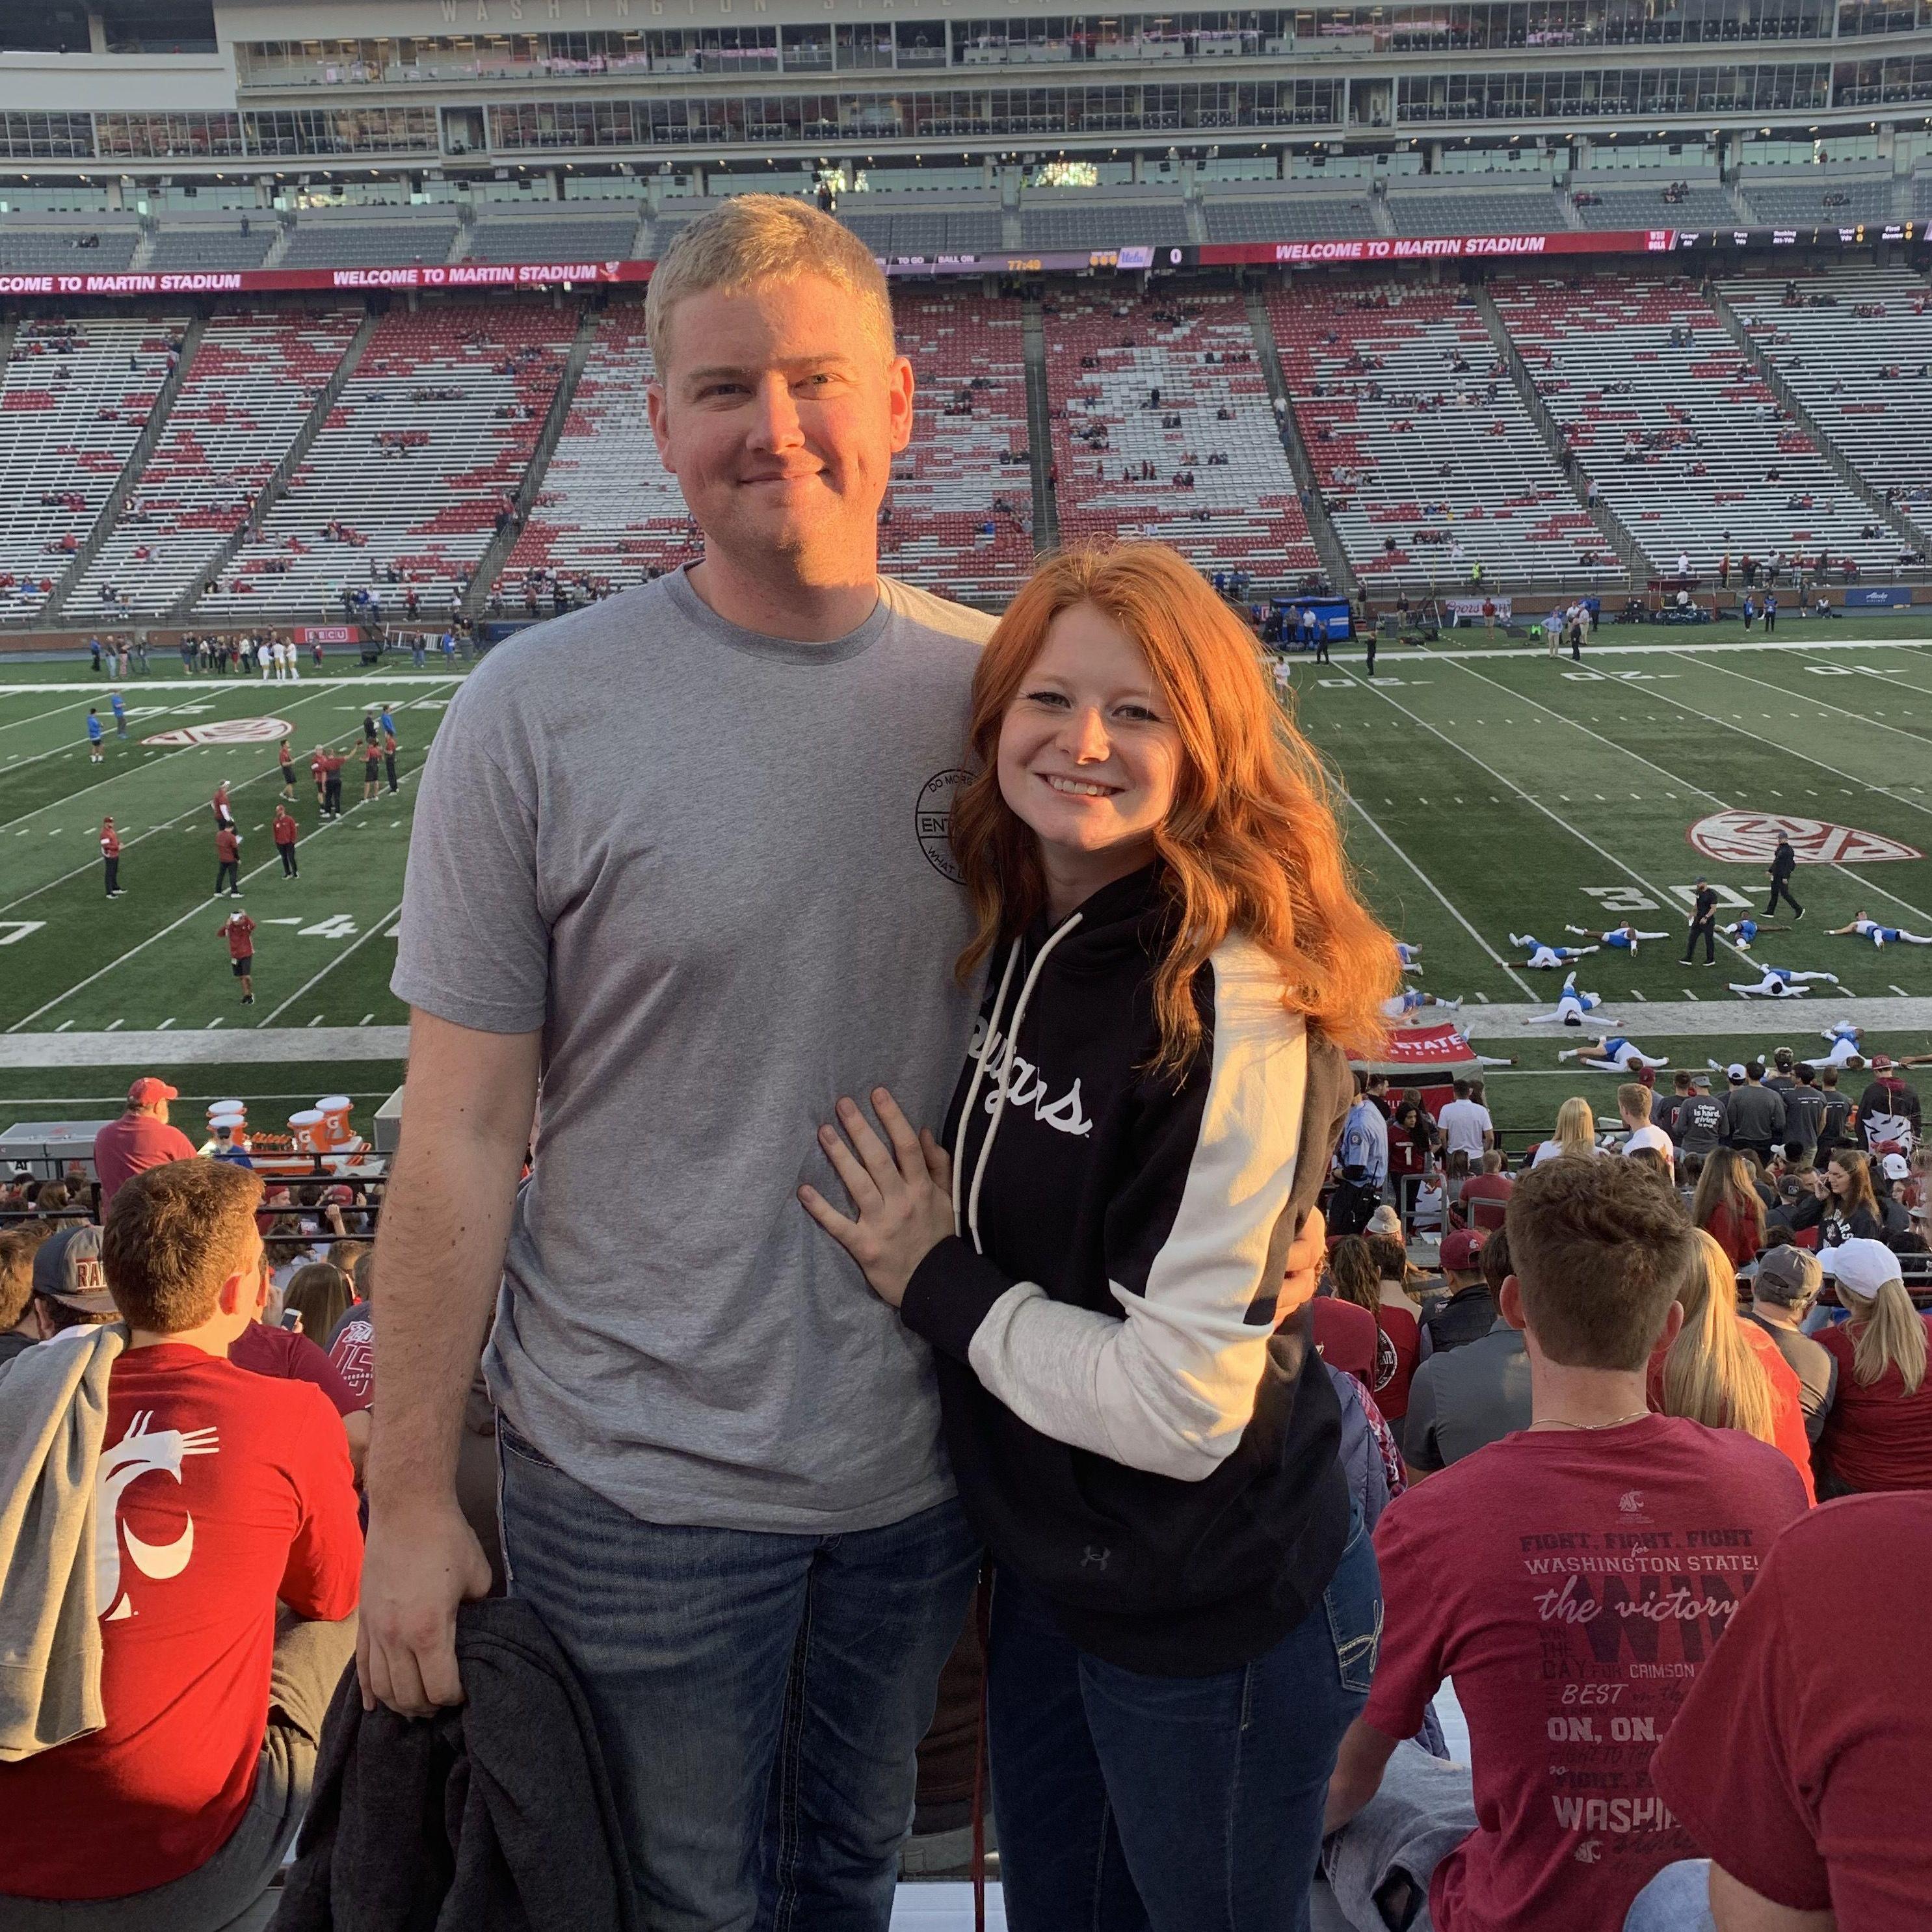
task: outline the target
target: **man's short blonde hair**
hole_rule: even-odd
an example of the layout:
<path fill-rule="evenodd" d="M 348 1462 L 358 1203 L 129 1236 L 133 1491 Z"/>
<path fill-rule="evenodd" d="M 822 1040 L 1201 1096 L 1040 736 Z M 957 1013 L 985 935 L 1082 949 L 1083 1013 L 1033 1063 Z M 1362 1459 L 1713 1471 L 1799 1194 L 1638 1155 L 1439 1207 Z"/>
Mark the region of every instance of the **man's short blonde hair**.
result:
<path fill-rule="evenodd" d="M 646 300 L 646 328 L 654 363 L 662 379 L 668 358 L 670 314 L 676 303 L 686 297 L 714 289 L 740 290 L 758 281 L 815 274 L 832 282 L 854 298 L 866 326 L 877 334 L 884 357 L 895 352 L 890 291 L 884 272 L 864 243 L 823 211 L 796 197 L 755 194 L 740 195 L 686 226 L 652 274 Z"/>

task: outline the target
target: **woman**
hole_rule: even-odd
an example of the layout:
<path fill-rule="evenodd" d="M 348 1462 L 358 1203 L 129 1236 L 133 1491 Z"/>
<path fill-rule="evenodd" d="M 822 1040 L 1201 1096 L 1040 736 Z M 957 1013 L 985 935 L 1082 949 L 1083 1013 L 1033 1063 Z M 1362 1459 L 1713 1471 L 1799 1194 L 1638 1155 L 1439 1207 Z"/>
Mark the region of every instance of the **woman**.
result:
<path fill-rule="evenodd" d="M 1459 1228 L 1468 1226 L 1468 1218 L 1462 1207 L 1462 1192 L 1464 1184 L 1472 1177 L 1469 1157 L 1467 1150 L 1456 1149 L 1449 1151 L 1443 1171 L 1442 1185 L 1443 1198 L 1449 1226 Z"/>
<path fill-rule="evenodd" d="M 1848 1147 L 1834 1150 L 1822 1172 L 1814 1169 L 1807 1178 L 1810 1197 L 1799 1199 L 1786 1216 L 1794 1230 L 1818 1227 L 1821 1246 L 1829 1249 L 1852 1239 L 1882 1240 L 1884 1233 L 1883 1220 L 1872 1183 L 1868 1157 L 1863 1152 Z"/>
<path fill-rule="evenodd" d="M 1336 1400 L 1301 1309 L 1278 1308 L 1281 1246 L 1322 1184 L 1351 1086 L 1338 1046 L 1372 1056 L 1396 974 L 1394 943 L 1353 896 L 1324 776 L 1264 684 L 1253 634 L 1171 550 L 1142 544 L 1048 559 L 1015 598 L 980 661 L 952 842 L 980 925 L 959 970 L 988 976 L 981 1022 L 939 1145 L 874 1090 L 883 1139 L 850 1100 L 820 1138 L 855 1210 L 849 1218 L 808 1188 L 801 1202 L 935 1352 L 950 1455 L 964 1500 L 997 1561 L 988 1653 L 990 1732 L 1006 1916 L 1017 1932 L 1126 1927 L 1248 1932 L 1303 1923 L 1338 1740 L 1365 1697 L 1379 1610 L 1373 1558 L 1336 1460 Z"/>
<path fill-rule="evenodd" d="M 340 1268 L 329 1262 L 310 1262 L 296 1269 L 283 1292 L 283 1310 L 296 1311 L 301 1317 L 300 1331 L 326 1349 L 329 1348 L 337 1325 L 350 1306 L 352 1298 L 349 1282 Z"/>
<path fill-rule="evenodd" d="M 1764 1243 L 1764 1208 L 1744 1156 L 1735 1149 L 1720 1148 L 1714 1150 L 1706 1162 L 1691 1202 L 1694 1225 L 1710 1234 L 1736 1268 L 1753 1264 Z"/>
<path fill-rule="evenodd" d="M 1791 1460 L 1804 1480 L 1808 1502 L 1815 1501 L 1809 1442 L 1804 1424 L 1802 1385 L 1770 1334 L 1739 1312 L 1735 1268 L 1709 1232 L 1700 1230 L 1697 1239 L 1699 1262 L 1688 1270 L 1676 1298 L 1684 1313 L 1678 1335 L 1660 1360 L 1653 1359 L 1650 1377 L 1652 1406 L 1666 1414 L 1684 1417 L 1713 1428 L 1738 1429 L 1776 1448 Z"/>
<path fill-rule="evenodd" d="M 1580 1096 L 1574 1096 L 1563 1102 L 1558 1113 L 1553 1137 L 1538 1146 L 1532 1163 L 1532 1168 L 1544 1164 L 1547 1160 L 1571 1154 L 1592 1156 L 1598 1153 L 1594 1116 L 1588 1101 Z"/>
<path fill-rule="evenodd" d="M 1927 1378 L 1928 1341 L 1932 1341 L 1932 1316 L 1918 1315 L 1903 1285 L 1898 1258 L 1880 1242 L 1855 1238 L 1839 1244 L 1832 1253 L 1834 1285 L 1849 1318 L 1815 1336 L 1839 1364 L 1838 1389 L 1818 1448 L 1828 1496 L 1883 1490 L 1932 1489 L 1932 1382 Z"/>
<path fill-rule="evenodd" d="M 1384 1251 L 1392 1246 L 1401 1255 L 1400 1244 L 1385 1236 L 1345 1236 L 1336 1242 L 1328 1261 L 1329 1279 L 1335 1299 L 1366 1312 L 1375 1324 L 1374 1364 L 1366 1381 L 1378 1408 L 1386 1420 L 1398 1424 L 1406 1417 L 1410 1384 L 1420 1359 L 1419 1305 L 1409 1303 L 1399 1281 L 1392 1295 L 1384 1274 Z"/>

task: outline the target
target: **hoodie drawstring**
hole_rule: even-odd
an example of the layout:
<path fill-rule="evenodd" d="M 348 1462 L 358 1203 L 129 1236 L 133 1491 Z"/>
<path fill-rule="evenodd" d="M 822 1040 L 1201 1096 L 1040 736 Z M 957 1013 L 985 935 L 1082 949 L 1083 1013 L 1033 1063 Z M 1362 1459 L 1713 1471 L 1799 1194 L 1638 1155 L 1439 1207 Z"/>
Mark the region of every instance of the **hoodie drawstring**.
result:
<path fill-rule="evenodd" d="M 976 1252 L 983 1252 L 977 1224 L 981 1189 L 992 1148 L 1010 1096 L 1011 1066 L 1016 1056 L 1017 1036 L 1042 970 L 1054 948 L 1081 923 L 1082 914 L 1075 912 L 1048 938 L 1023 982 L 1003 1045 L 995 1073 L 998 1085 L 991 1122 L 976 1161 L 967 1203 L 964 1229 L 959 1225 L 961 1174 L 968 1126 L 988 1058 L 999 1037 L 998 1023 L 1023 942 L 1016 939 L 1003 974 L 961 1117 L 954 1150 L 952 1185 L 956 1232 L 968 1235 Z"/>

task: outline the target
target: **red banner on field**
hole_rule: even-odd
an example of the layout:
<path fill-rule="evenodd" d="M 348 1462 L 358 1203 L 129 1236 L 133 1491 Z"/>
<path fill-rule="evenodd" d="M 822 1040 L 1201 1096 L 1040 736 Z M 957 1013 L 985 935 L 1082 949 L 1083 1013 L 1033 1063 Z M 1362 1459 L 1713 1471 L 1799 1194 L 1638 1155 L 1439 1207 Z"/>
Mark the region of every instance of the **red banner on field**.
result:
<path fill-rule="evenodd" d="M 1400 236 L 1201 245 L 1198 260 L 1204 266 L 1242 264 L 1332 264 L 1594 254 L 1670 253 L 1675 247 L 1676 230 L 1664 229 L 1640 231 L 1564 231 L 1561 232 L 1432 237 Z"/>
<path fill-rule="evenodd" d="M 1420 1068 L 1466 1067 L 1477 1065 L 1477 1057 L 1465 1036 L 1452 1024 L 1443 1024 L 1424 1027 L 1394 1027 L 1389 1031 L 1382 1053 L 1375 1060 L 1354 1063 L 1368 1070 L 1395 1074 Z"/>
<path fill-rule="evenodd" d="M 291 633 L 293 642 L 298 645 L 356 644 L 362 641 L 362 633 L 359 627 L 347 625 L 296 626 Z"/>

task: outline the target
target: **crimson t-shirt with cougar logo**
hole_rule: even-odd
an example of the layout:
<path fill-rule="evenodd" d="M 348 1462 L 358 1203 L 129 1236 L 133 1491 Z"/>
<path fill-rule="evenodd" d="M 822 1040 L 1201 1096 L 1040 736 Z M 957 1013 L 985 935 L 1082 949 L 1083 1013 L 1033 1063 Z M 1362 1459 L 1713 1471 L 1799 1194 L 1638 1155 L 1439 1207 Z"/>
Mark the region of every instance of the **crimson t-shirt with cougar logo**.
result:
<path fill-rule="evenodd" d="M 1519 1431 L 1474 1452 L 1391 1502 L 1374 1532 L 1384 1597 L 1385 1629 L 1364 1720 L 1392 1738 L 1414 1736 L 1430 1696 L 1450 1676 L 1469 1725 L 1477 1828 L 1436 1868 L 1429 1900 L 1436 1932 L 1567 1932 L 1621 1926 L 1634 1897 L 1665 1863 L 1699 1855 L 1696 1845 L 1651 1784 L 1649 1760 L 1781 1529 L 1805 1510 L 1803 1484 L 1786 1456 L 1743 1433 L 1657 1415 L 1608 1430 Z"/>
<path fill-rule="evenodd" d="M 126 1353 L 114 1363 L 97 1486 L 96 1580 L 103 1647 L 104 1729 L 19 1762 L 0 1765 L 0 1814 L 8 1820 L 4 1889 L 15 1896 L 56 1900 L 116 1898 L 166 1883 L 202 1865 L 233 1833 L 252 1796 L 268 1712 L 278 1597 L 304 1618 L 339 1620 L 356 1607 L 362 1547 L 346 1435 L 334 1408 L 313 1384 L 264 1378 L 188 1346 L 163 1344 Z"/>

